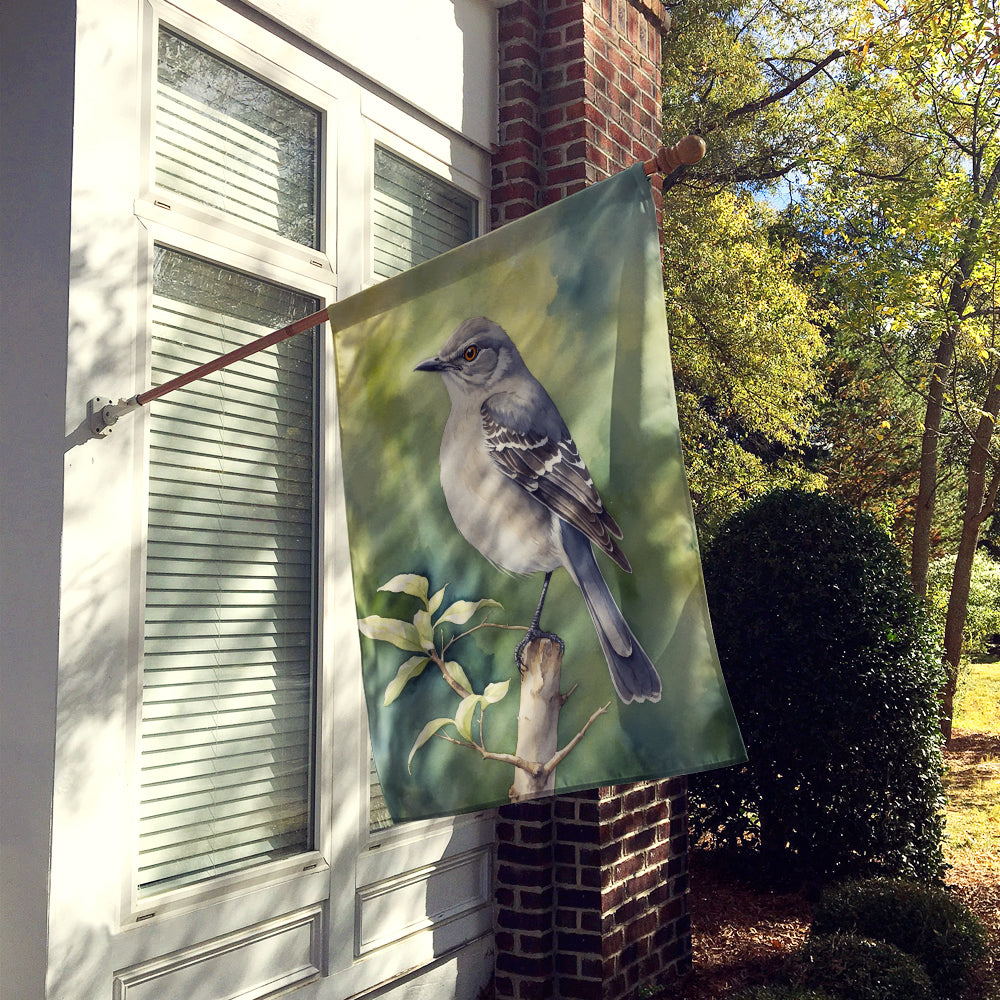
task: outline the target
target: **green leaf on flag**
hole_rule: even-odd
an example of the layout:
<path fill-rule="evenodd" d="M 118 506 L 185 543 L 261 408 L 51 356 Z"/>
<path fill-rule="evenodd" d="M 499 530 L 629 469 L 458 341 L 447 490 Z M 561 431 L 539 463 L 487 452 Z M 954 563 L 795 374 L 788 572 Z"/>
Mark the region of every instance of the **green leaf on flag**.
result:
<path fill-rule="evenodd" d="M 446 661 L 445 668 L 450 676 L 467 691 L 472 691 L 472 686 L 461 664 L 456 661 Z"/>
<path fill-rule="evenodd" d="M 392 681 L 386 686 L 383 705 L 388 706 L 398 697 L 408 682 L 419 675 L 430 661 L 427 656 L 414 656 L 403 662 Z"/>
<path fill-rule="evenodd" d="M 510 683 L 509 679 L 502 682 L 495 682 L 488 684 L 482 697 L 486 703 L 491 704 L 497 703 L 507 695 Z"/>
<path fill-rule="evenodd" d="M 443 600 L 447 585 L 441 588 L 438 592 L 431 597 L 427 605 L 428 611 L 432 614 L 438 610 Z"/>
<path fill-rule="evenodd" d="M 471 741 L 472 737 L 471 727 L 476 708 L 483 703 L 483 696 L 472 694 L 462 700 L 455 715 L 454 724 L 464 738 Z"/>
<path fill-rule="evenodd" d="M 426 602 L 429 588 L 429 582 L 426 577 L 415 574 L 401 574 L 394 577 L 378 589 L 382 592 L 405 593 L 417 597 Z"/>
<path fill-rule="evenodd" d="M 426 651 L 430 651 L 434 649 L 433 626 L 430 612 L 426 610 L 420 610 L 414 615 L 413 624 L 416 630 L 421 647 Z"/>
<path fill-rule="evenodd" d="M 439 625 L 445 622 L 449 622 L 459 625 L 465 624 L 480 610 L 485 607 L 492 607 L 503 608 L 499 602 L 489 599 L 485 599 L 473 602 L 461 600 L 454 603 L 442 614 L 436 623 Z"/>
<path fill-rule="evenodd" d="M 416 751 L 421 747 L 439 730 L 445 725 L 454 724 L 454 720 L 450 718 L 438 718 L 432 720 L 425 725 L 418 736 L 410 752 L 407 763 L 408 772 L 412 773 L 411 764 Z"/>
<path fill-rule="evenodd" d="M 359 620 L 359 630 L 366 636 L 375 640 L 388 642 L 404 651 L 423 652 L 424 648 L 420 642 L 417 630 L 413 624 L 396 619 L 390 619 L 375 615 Z"/>

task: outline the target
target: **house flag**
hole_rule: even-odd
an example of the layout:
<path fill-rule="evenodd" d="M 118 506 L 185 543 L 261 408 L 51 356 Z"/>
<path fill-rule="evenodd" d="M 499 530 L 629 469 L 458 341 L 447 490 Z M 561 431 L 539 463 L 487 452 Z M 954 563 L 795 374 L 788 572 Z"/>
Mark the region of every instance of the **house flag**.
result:
<path fill-rule="evenodd" d="M 682 456 L 671 373 L 654 206 L 647 178 L 640 165 L 332 306 L 342 462 L 351 568 L 371 740 L 385 802 L 395 822 L 477 810 L 546 794 L 709 770 L 744 761 L 746 755 L 715 652 Z M 538 629 L 528 634 L 544 588 Z"/>

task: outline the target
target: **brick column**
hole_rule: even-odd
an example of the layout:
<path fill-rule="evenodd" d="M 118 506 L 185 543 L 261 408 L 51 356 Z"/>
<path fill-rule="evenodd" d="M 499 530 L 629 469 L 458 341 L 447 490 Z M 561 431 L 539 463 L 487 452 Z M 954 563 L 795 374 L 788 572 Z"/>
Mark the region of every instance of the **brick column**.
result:
<path fill-rule="evenodd" d="M 686 779 L 681 778 L 597 789 L 572 796 L 562 796 L 500 808 L 497 826 L 497 861 L 495 895 L 495 997 L 516 1000 L 622 1000 L 643 984 L 665 981 L 688 972 L 692 960 L 688 903 Z"/>
<path fill-rule="evenodd" d="M 681 974 L 690 967 L 691 947 L 687 900 L 687 809 L 685 778 L 600 789 L 501 808 L 497 824 L 496 927 L 496 997 L 514 1000 L 621 1000 L 641 985 Z M 660 50 L 669 19 L 661 0 L 515 0 L 499 8 L 499 136 L 493 159 L 492 223 L 495 228 L 652 156 L 660 142 Z"/>
<path fill-rule="evenodd" d="M 670 20 L 661 0 L 515 0 L 499 9 L 499 136 L 493 160 L 492 222 L 494 227 L 572 193 L 652 155 L 660 143 L 660 43 Z"/>

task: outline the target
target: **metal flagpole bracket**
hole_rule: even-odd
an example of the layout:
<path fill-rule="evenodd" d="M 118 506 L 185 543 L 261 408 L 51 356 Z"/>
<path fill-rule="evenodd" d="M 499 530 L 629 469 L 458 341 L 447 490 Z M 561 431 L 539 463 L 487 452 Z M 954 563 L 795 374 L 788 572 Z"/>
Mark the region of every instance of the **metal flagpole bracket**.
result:
<path fill-rule="evenodd" d="M 128 399 L 119 399 L 117 403 L 108 398 L 97 396 L 87 401 L 87 412 L 88 422 L 92 435 L 99 438 L 104 438 L 109 434 L 120 416 L 137 408 L 140 404 L 135 396 Z"/>

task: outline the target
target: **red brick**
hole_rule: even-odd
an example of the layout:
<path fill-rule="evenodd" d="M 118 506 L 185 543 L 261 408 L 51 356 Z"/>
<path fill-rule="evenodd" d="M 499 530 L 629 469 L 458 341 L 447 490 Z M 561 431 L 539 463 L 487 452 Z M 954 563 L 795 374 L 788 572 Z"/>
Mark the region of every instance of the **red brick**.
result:
<path fill-rule="evenodd" d="M 537 111 L 537 105 L 533 102 L 521 100 L 507 104 L 503 104 L 500 108 L 498 116 L 501 127 L 506 123 L 517 121 L 535 122 L 538 116 Z"/>
<path fill-rule="evenodd" d="M 508 808 L 500 809 L 498 840 L 509 839 L 514 851 L 506 858 L 498 852 L 498 906 L 516 893 L 525 919 L 553 918 L 560 929 L 547 973 L 529 964 L 518 975 L 498 966 L 497 995 L 512 1000 L 534 1000 L 530 990 L 548 988 L 538 995 L 622 1000 L 636 985 L 689 964 L 686 900 L 686 786 L 683 778 L 630 784 L 550 801 L 540 817 L 555 818 L 556 827 L 511 828 Z M 492 219 L 505 222 L 566 196 L 647 155 L 658 141 L 660 31 L 666 12 L 661 0 L 515 0 L 498 11 L 501 60 L 501 142 L 494 156 Z M 541 875 L 546 867 L 532 865 L 531 843 L 543 844 L 550 833 L 557 838 L 548 858 L 549 884 L 533 884 L 532 872 Z M 537 929 L 527 946 L 542 961 L 549 931 L 533 923 Z M 560 952 L 561 940 L 591 941 L 595 954 Z M 616 28 L 624 15 L 624 32 Z"/>
<path fill-rule="evenodd" d="M 533 64 L 537 61 L 537 50 L 532 43 L 521 38 L 516 38 L 502 44 L 500 54 L 500 62 L 508 64 L 521 60 Z"/>
<path fill-rule="evenodd" d="M 584 4 L 576 0 L 576 2 L 569 3 L 562 9 L 555 9 L 551 10 L 546 19 L 546 28 L 552 28 L 564 25 L 576 24 L 582 22 Z"/>
<path fill-rule="evenodd" d="M 554 68 L 558 66 L 564 66 L 577 61 L 584 60 L 586 53 L 585 39 L 581 38 L 562 41 L 556 46 L 542 48 L 541 63 L 544 69 Z"/>
<path fill-rule="evenodd" d="M 606 995 L 602 983 L 596 980 L 580 978 L 566 978 L 560 982 L 560 996 L 569 1000 L 604 1000 Z"/>
<path fill-rule="evenodd" d="M 522 139 L 532 143 L 537 144 L 541 141 L 541 134 L 537 128 L 525 121 L 514 121 L 507 124 L 502 130 L 503 140 L 508 142 Z"/>
<path fill-rule="evenodd" d="M 527 117 L 532 118 L 537 117 L 540 94 L 538 88 L 532 85 L 530 81 L 521 79 L 512 81 L 501 88 L 501 103 L 505 110 L 509 103 L 519 106 L 517 102 L 524 101 L 527 106 Z"/>

